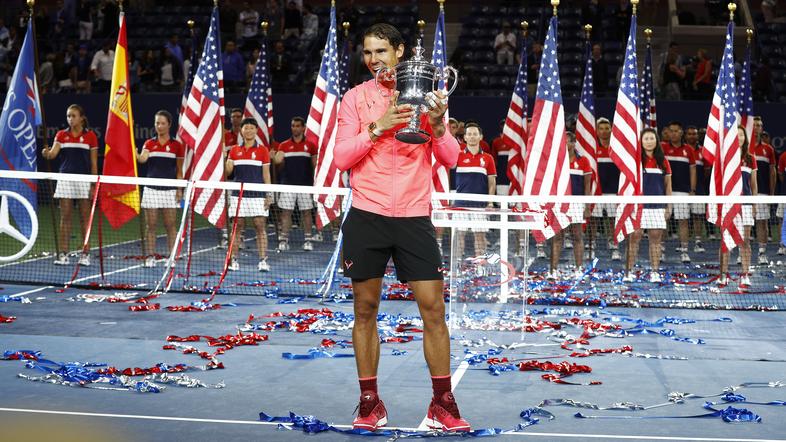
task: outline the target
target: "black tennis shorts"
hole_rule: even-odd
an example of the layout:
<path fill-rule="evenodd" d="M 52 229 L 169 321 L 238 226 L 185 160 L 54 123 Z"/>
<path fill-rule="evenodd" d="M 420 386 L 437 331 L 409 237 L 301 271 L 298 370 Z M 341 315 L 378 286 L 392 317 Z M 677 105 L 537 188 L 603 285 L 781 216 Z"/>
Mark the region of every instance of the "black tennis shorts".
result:
<path fill-rule="evenodd" d="M 342 225 L 343 238 L 343 263 L 344 275 L 354 280 L 363 280 L 383 277 L 389 260 L 392 256 L 398 279 L 403 282 L 425 280 L 443 280 L 441 255 L 436 239 L 435 229 L 429 217 L 388 217 L 352 207 Z"/>

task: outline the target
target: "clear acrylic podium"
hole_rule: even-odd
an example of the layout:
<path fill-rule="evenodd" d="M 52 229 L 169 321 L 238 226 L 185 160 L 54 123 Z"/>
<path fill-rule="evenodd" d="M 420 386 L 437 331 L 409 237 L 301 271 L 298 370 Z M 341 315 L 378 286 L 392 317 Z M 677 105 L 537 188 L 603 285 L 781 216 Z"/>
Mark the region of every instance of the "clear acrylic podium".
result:
<path fill-rule="evenodd" d="M 485 325 L 500 324 L 507 331 L 521 330 L 523 336 L 527 295 L 527 282 L 529 263 L 529 232 L 534 229 L 543 229 L 545 214 L 539 211 L 491 208 L 471 208 L 443 207 L 432 210 L 432 221 L 436 228 L 450 228 L 450 256 L 448 323 L 451 335 L 460 330 L 484 330 Z M 488 245 L 485 250 L 475 250 L 475 254 L 471 251 L 473 247 L 465 247 L 462 251 L 460 244 L 468 245 L 478 234 L 485 234 Z M 473 232 L 472 229 L 488 229 L 488 232 Z M 464 241 L 459 240 L 463 234 Z"/>

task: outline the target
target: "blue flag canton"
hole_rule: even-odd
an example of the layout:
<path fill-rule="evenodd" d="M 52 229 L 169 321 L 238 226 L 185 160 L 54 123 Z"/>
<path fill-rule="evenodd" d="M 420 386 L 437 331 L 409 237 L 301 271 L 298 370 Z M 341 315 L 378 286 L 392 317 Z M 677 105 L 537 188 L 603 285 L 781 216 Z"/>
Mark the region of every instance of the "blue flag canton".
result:
<path fill-rule="evenodd" d="M 263 41 L 261 45 L 259 56 L 253 77 L 249 89 L 249 98 L 251 102 L 258 110 L 261 117 L 267 119 L 268 107 L 268 96 L 267 91 L 270 86 L 267 69 L 267 42 Z"/>
<path fill-rule="evenodd" d="M 736 117 L 739 113 L 734 72 L 733 41 L 733 23 L 729 23 L 723 56 L 721 61 L 719 77 L 716 92 L 721 97 L 721 105 L 724 111 L 726 117 L 723 118 L 725 130 L 730 130 L 736 122 Z"/>
<path fill-rule="evenodd" d="M 638 77 L 636 47 L 636 18 L 634 15 L 631 20 L 630 34 L 627 43 L 623 71 L 620 84 L 620 89 L 628 98 L 628 99 L 638 107 L 639 103 L 638 90 Z"/>
<path fill-rule="evenodd" d="M 537 95 L 537 99 L 545 100 L 562 103 L 561 87 L 557 57 L 557 42 L 556 37 L 557 17 L 552 17 L 550 23 L 543 50 L 541 61 L 538 84 Z"/>
<path fill-rule="evenodd" d="M 340 96 L 339 81 L 340 73 L 338 67 L 337 32 L 336 31 L 336 17 L 335 6 L 331 7 L 330 24 L 325 49 L 321 63 L 319 75 L 326 83 L 326 92 L 337 97 Z"/>
<path fill-rule="evenodd" d="M 435 31 L 433 51 L 432 54 L 432 64 L 438 68 L 444 68 L 447 64 L 445 50 L 446 52 L 446 46 L 444 28 L 444 11 L 440 11 L 437 22 Z M 444 81 L 440 80 L 438 83 L 438 89 L 444 89 L 446 86 Z"/>
<path fill-rule="evenodd" d="M 751 61 L 750 46 L 747 46 L 745 54 L 745 59 L 742 68 L 740 83 L 740 88 L 739 107 L 741 112 L 747 116 L 753 115 L 753 103 L 751 83 Z"/>
<path fill-rule="evenodd" d="M 201 79 L 204 84 L 202 94 L 211 101 L 220 102 L 219 89 L 223 87 L 222 77 L 220 84 L 219 74 L 222 70 L 222 61 L 220 49 L 220 41 L 218 13 L 218 8 L 214 8 L 211 18 L 211 23 L 204 47 L 203 58 L 196 75 Z"/>
<path fill-rule="evenodd" d="M 341 56 L 339 61 L 340 81 L 340 91 L 342 96 L 350 89 L 350 60 L 351 48 L 349 42 L 349 38 L 345 36 L 342 48 Z"/>
<path fill-rule="evenodd" d="M 587 42 L 586 56 L 587 58 L 581 96 L 580 100 L 584 107 L 594 113 L 594 96 L 593 73 L 590 42 Z"/>

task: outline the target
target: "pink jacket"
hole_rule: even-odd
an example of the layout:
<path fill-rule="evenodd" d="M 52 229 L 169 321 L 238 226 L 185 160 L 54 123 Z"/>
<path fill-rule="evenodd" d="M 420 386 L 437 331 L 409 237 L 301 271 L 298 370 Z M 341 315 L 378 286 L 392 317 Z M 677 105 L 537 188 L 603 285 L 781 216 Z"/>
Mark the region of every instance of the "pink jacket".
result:
<path fill-rule="evenodd" d="M 432 151 L 438 162 L 452 168 L 456 163 L 460 146 L 448 131 L 441 137 L 420 145 L 408 144 L 397 141 L 393 136 L 400 126 L 386 132 L 372 144 L 367 126 L 380 118 L 388 107 L 389 99 L 382 96 L 377 89 L 374 80 L 369 80 L 355 87 L 346 93 L 341 102 L 338 118 L 338 125 L 334 153 L 334 164 L 342 171 L 351 169 L 350 184 L 353 192 L 352 207 L 390 217 L 430 216 L 432 184 Z M 431 130 L 424 115 L 425 130 Z"/>

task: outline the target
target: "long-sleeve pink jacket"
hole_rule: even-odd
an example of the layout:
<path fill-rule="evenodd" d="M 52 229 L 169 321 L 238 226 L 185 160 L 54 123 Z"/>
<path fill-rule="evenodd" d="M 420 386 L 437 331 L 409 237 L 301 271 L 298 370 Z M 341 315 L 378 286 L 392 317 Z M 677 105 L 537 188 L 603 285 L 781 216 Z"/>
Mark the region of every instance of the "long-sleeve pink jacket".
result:
<path fill-rule="evenodd" d="M 372 144 L 367 126 L 384 115 L 390 99 L 383 97 L 377 89 L 374 80 L 369 80 L 348 91 L 343 98 L 340 106 L 334 154 L 334 163 L 341 171 L 350 170 L 350 183 L 353 193 L 352 207 L 390 217 L 430 216 L 431 210 L 432 175 L 432 151 L 438 162 L 448 167 L 455 166 L 459 153 L 459 144 L 448 131 L 441 137 L 420 145 L 402 143 L 393 136 L 403 125 L 387 131 Z M 427 120 L 424 115 L 425 130 L 430 131 Z"/>

